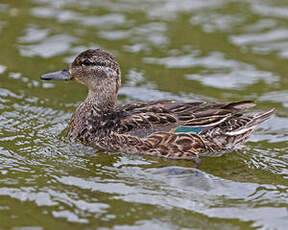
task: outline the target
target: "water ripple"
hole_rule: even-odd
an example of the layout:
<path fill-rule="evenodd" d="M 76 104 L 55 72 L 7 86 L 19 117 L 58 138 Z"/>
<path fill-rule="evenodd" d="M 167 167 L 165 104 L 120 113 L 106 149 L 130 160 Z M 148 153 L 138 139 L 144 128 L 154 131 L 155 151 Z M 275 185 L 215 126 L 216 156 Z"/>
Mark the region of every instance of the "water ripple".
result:
<path fill-rule="evenodd" d="M 78 39 L 69 35 L 65 35 L 64 34 L 60 35 L 56 35 L 49 37 L 45 39 L 42 39 L 40 43 L 32 45 L 21 45 L 19 46 L 19 50 L 22 56 L 32 57 L 33 56 L 40 56 L 44 58 L 47 58 L 62 54 L 68 51 L 71 47 L 71 43 L 76 42 Z"/>
<path fill-rule="evenodd" d="M 0 215 L 5 221 L 0 222 L 0 229 L 44 229 L 49 228 L 72 229 L 218 229 L 286 229 L 287 221 L 288 178 L 287 143 L 288 137 L 286 60 L 288 56 L 287 5 L 278 1 L 170 0 L 121 0 L 117 1 L 63 0 L 22 0 L 21 4 L 11 1 L 0 5 L 0 45 L 1 51 L 0 70 Z M 119 60 L 123 77 L 123 86 L 120 90 L 119 104 L 139 100 L 173 99 L 183 101 L 212 101 L 253 100 L 258 101 L 257 110 L 262 111 L 274 107 L 277 111 L 273 117 L 256 130 L 245 148 L 214 158 L 203 157 L 200 169 L 194 169 L 191 161 L 175 161 L 149 156 L 101 152 L 65 138 L 65 129 L 76 106 L 85 98 L 87 91 L 74 82 L 68 84 L 41 82 L 39 76 L 43 73 L 67 66 L 79 52 L 92 47 L 100 47 L 111 51 Z"/>

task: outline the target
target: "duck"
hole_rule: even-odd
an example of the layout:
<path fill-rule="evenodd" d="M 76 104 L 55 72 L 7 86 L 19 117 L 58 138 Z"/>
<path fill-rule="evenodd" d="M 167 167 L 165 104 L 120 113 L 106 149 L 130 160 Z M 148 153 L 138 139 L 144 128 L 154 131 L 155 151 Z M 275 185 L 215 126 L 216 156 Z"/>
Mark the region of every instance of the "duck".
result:
<path fill-rule="evenodd" d="M 98 48 L 85 50 L 78 55 L 69 67 L 63 70 L 42 75 L 41 80 L 75 80 L 88 88 L 88 94 L 86 98 L 77 108 L 71 118 L 67 131 L 67 138 L 77 140 L 100 151 L 121 152 L 135 154 L 144 154 L 176 159 L 194 160 L 199 165 L 201 161 L 199 157 L 217 155 L 215 153 L 231 151 L 243 145 L 257 126 L 270 118 L 274 114 L 274 109 L 255 114 L 248 114 L 243 111 L 257 105 L 252 101 L 244 101 L 223 103 L 193 102 L 185 102 L 170 100 L 161 100 L 145 102 L 135 102 L 120 106 L 116 105 L 118 92 L 121 82 L 121 74 L 120 67 L 116 59 L 110 52 Z"/>

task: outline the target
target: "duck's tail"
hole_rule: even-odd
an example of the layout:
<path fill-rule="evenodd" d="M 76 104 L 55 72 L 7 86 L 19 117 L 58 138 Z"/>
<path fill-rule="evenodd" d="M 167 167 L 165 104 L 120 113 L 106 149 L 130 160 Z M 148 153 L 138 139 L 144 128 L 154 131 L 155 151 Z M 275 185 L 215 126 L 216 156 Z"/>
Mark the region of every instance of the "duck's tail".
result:
<path fill-rule="evenodd" d="M 251 119 L 245 126 L 243 126 L 240 128 L 227 132 L 226 134 L 231 136 L 240 135 L 245 133 L 248 132 L 250 133 L 250 131 L 252 132 L 256 127 L 270 118 L 272 118 L 271 117 L 275 111 L 275 109 L 271 109 L 271 110 L 258 114 Z"/>
<path fill-rule="evenodd" d="M 200 155 L 211 155 L 211 153 L 219 151 L 236 149 L 242 146 L 248 139 L 251 134 L 255 129 L 258 125 L 269 119 L 274 114 L 275 108 L 270 110 L 253 116 L 245 117 L 247 116 L 239 117 L 233 117 L 229 120 L 226 121 L 224 125 L 228 128 L 221 129 L 220 127 L 213 129 L 209 132 L 209 129 L 205 134 L 206 144 L 209 151 L 206 153 Z"/>
<path fill-rule="evenodd" d="M 245 126 L 254 127 L 255 127 L 267 120 L 270 119 L 273 114 L 274 114 L 275 110 L 274 108 L 270 110 L 257 115 Z"/>

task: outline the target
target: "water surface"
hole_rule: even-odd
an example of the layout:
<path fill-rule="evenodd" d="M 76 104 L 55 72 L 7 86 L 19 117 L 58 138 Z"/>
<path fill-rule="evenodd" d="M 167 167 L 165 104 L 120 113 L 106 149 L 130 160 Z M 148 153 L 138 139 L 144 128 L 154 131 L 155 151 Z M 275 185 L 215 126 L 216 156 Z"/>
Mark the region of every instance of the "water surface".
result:
<path fill-rule="evenodd" d="M 5 0 L 0 3 L 0 221 L 0 229 L 183 229 L 286 229 L 288 222 L 288 162 L 287 148 L 288 130 L 288 64 L 288 3 L 283 0 L 254 0 L 250 1 L 236 0 L 156 0 L 83 1 L 71 0 Z M 40 74 L 65 68 L 79 52 L 92 47 L 98 47 L 111 51 L 119 60 L 122 71 L 122 87 L 119 93 L 119 104 L 140 100 L 175 99 L 185 101 L 220 101 L 255 100 L 259 104 L 251 112 L 263 111 L 273 107 L 277 109 L 275 116 L 256 131 L 245 149 L 212 158 L 202 158 L 202 165 L 197 169 L 193 168 L 194 162 L 169 160 L 148 156 L 98 152 L 77 142 L 71 142 L 65 138 L 65 128 L 75 108 L 85 97 L 87 90 L 75 82 L 42 82 L 39 78 Z"/>

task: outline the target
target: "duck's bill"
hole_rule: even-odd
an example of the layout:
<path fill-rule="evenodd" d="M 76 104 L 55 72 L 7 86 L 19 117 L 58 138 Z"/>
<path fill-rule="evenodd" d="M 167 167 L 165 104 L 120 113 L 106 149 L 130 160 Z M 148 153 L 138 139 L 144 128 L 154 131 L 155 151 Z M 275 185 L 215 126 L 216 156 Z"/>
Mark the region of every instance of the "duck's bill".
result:
<path fill-rule="evenodd" d="M 64 69 L 64 70 L 51 73 L 49 73 L 45 74 L 40 77 L 42 81 L 43 80 L 66 80 L 66 81 L 68 80 L 72 80 L 73 78 L 70 74 L 68 70 L 68 68 Z"/>

